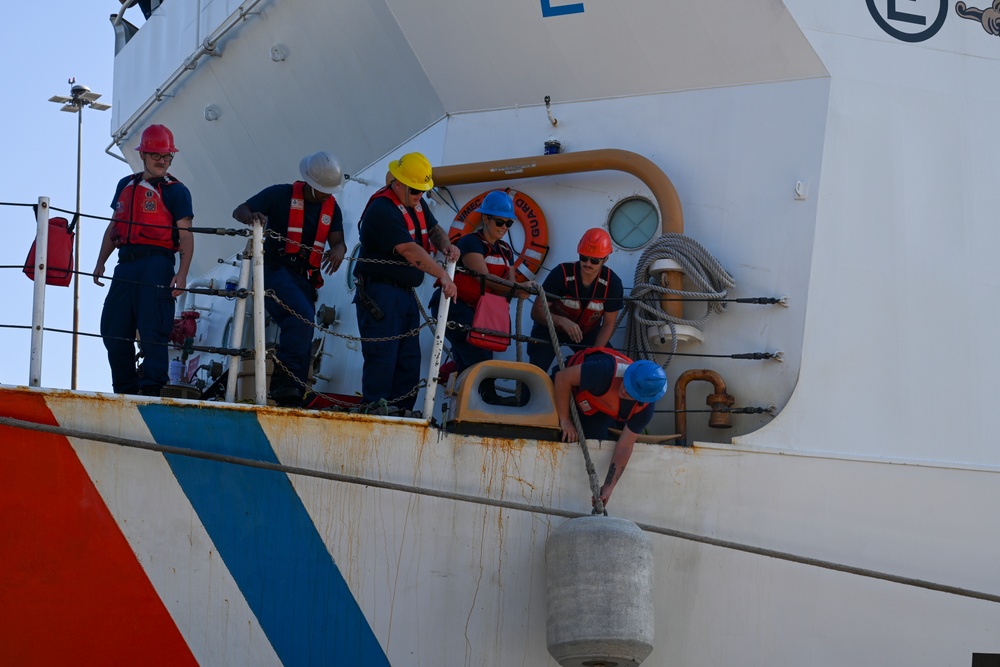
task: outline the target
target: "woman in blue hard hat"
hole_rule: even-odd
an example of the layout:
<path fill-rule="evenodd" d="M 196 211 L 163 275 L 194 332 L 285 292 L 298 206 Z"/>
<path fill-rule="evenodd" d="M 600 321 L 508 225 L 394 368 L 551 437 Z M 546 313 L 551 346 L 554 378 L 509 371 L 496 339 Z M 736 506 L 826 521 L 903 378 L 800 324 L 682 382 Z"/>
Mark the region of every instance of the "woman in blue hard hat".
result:
<path fill-rule="evenodd" d="M 576 441 L 579 436 L 571 419 L 570 404 L 571 397 L 576 403 L 586 439 L 610 439 L 609 429 L 615 427 L 621 430 L 600 496 L 603 503 L 607 503 L 631 456 L 635 440 L 653 418 L 655 402 L 665 395 L 667 387 L 665 370 L 655 362 L 644 360 L 634 361 L 619 352 L 605 348 L 592 348 L 576 353 L 555 377 L 555 400 L 564 442 Z"/>
<path fill-rule="evenodd" d="M 513 282 L 515 278 L 512 267 L 514 256 L 512 247 L 502 239 L 516 218 L 511 197 L 504 191 L 496 190 L 487 194 L 475 212 L 482 214 L 481 223 L 476 230 L 459 238 L 455 244 L 461 253 L 454 280 L 459 295 L 449 310 L 449 321 L 471 327 L 477 304 L 484 290 L 507 296 L 510 291 L 508 287 L 490 281 L 490 276 Z M 451 346 L 451 353 L 457 367 L 455 372 L 460 373 L 474 364 L 493 358 L 493 352 L 470 344 L 467 340 L 468 330 L 448 328 L 445 335 Z M 435 316 L 439 299 L 439 291 L 432 298 L 432 310 Z"/>

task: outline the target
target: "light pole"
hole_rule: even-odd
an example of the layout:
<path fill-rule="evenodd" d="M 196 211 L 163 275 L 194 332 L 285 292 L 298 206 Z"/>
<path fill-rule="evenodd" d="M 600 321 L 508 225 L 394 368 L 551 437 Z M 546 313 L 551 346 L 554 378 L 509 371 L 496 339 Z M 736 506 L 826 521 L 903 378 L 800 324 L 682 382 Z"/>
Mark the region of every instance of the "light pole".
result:
<path fill-rule="evenodd" d="M 90 91 L 89 87 L 82 84 L 77 84 L 75 78 L 71 77 L 68 82 L 71 86 L 71 97 L 53 96 L 48 101 L 62 104 L 61 111 L 78 114 L 77 168 L 76 189 L 76 201 L 75 216 L 68 230 L 76 232 L 74 254 L 76 265 L 73 282 L 74 287 L 71 376 L 71 390 L 77 390 L 78 346 L 79 310 L 80 231 L 77 227 L 80 218 L 81 200 L 82 131 L 82 111 L 85 106 L 100 111 L 111 109 L 110 105 L 96 102 L 101 95 Z"/>

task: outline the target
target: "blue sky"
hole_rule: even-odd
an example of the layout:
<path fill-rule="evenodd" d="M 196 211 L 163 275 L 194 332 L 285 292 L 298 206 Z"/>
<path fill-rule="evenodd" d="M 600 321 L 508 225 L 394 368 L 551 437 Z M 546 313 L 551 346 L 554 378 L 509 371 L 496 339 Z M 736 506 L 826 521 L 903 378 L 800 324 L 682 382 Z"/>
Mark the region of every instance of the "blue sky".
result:
<path fill-rule="evenodd" d="M 57 0 L 43 3 L 7 3 L 0 29 L 8 60 L 2 76 L 6 96 L 0 140 L 4 164 L 0 187 L 0 203 L 34 203 L 42 195 L 50 197 L 52 206 L 69 210 L 75 209 L 77 126 L 76 115 L 59 111 L 59 105 L 47 101 L 53 95 L 69 96 L 69 76 L 103 95 L 100 101 L 112 104 L 114 36 L 108 16 L 120 8 L 118 1 L 85 2 Z M 83 142 L 82 213 L 107 217 L 116 182 L 130 171 L 128 165 L 104 153 L 110 140 L 110 111 L 83 111 Z M 0 205 L 0 220 L 6 241 L 0 245 L 0 266 L 23 264 L 36 230 L 31 209 Z M 4 296 L 0 325 L 31 325 L 33 283 L 17 269 L 0 269 L 0 291 Z M 0 344 L 4 352 L 0 367 L 0 384 L 28 384 L 30 332 L 2 327 L 0 331 Z M 81 336 L 79 340 L 78 389 L 110 392 L 110 375 L 101 339 Z M 71 335 L 46 332 L 44 336 L 42 386 L 66 388 L 70 387 Z M 80 331 L 97 334 L 106 288 L 96 287 L 89 277 L 80 277 Z M 45 314 L 47 327 L 72 329 L 73 286 L 47 289 Z M 106 222 L 84 219 L 81 223 L 81 270 L 92 272 Z M 138 8 L 130 8 L 125 16 L 138 26 L 144 21 Z"/>

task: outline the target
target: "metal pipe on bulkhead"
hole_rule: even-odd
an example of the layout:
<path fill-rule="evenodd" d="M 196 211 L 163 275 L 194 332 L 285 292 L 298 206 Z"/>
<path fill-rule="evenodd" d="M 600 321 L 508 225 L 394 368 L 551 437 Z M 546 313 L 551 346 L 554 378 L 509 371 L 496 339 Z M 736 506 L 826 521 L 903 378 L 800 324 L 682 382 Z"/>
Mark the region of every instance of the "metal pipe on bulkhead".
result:
<path fill-rule="evenodd" d="M 727 391 L 726 383 L 719 373 L 708 369 L 691 369 L 681 374 L 675 384 L 675 432 L 681 436 L 676 443 L 681 446 L 687 446 L 686 418 L 686 393 L 687 385 L 693 381 L 706 381 L 712 383 L 715 393 L 707 397 L 706 402 L 712 409 L 708 425 L 713 428 L 732 428 L 729 410 L 736 400 Z"/>
<path fill-rule="evenodd" d="M 677 191 L 670 180 L 657 165 L 647 158 L 634 152 L 618 149 L 599 149 L 595 150 L 515 158 L 501 160 L 434 167 L 433 176 L 436 185 L 447 186 L 609 170 L 625 172 L 637 177 L 650 189 L 660 210 L 662 233 L 684 234 L 683 211 Z M 663 301 L 663 310 L 673 317 L 683 320 L 683 303 L 679 301 Z M 670 270 L 667 274 L 667 287 L 678 291 L 683 289 L 682 273 Z"/>

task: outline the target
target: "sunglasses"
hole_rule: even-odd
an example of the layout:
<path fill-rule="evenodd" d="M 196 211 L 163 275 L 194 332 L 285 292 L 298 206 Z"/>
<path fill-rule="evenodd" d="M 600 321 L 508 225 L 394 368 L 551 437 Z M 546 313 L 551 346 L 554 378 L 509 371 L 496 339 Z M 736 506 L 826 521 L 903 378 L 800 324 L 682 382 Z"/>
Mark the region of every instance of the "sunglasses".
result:
<path fill-rule="evenodd" d="M 606 258 L 598 258 L 581 255 L 580 254 L 579 259 L 581 263 L 589 263 L 593 265 L 599 265 L 604 262 Z"/>
<path fill-rule="evenodd" d="M 158 153 L 146 153 L 149 157 L 155 161 L 163 161 L 168 163 L 173 161 L 173 154 L 168 153 L 164 154 Z"/>
<path fill-rule="evenodd" d="M 514 223 L 514 221 L 510 219 L 506 219 L 494 216 L 487 216 L 490 217 L 493 223 L 499 227 L 501 226 L 506 228 L 510 228 Z"/>
<path fill-rule="evenodd" d="M 425 191 L 410 187 L 407 187 L 408 191 L 410 195 L 420 195 L 422 196 L 425 192 Z"/>

